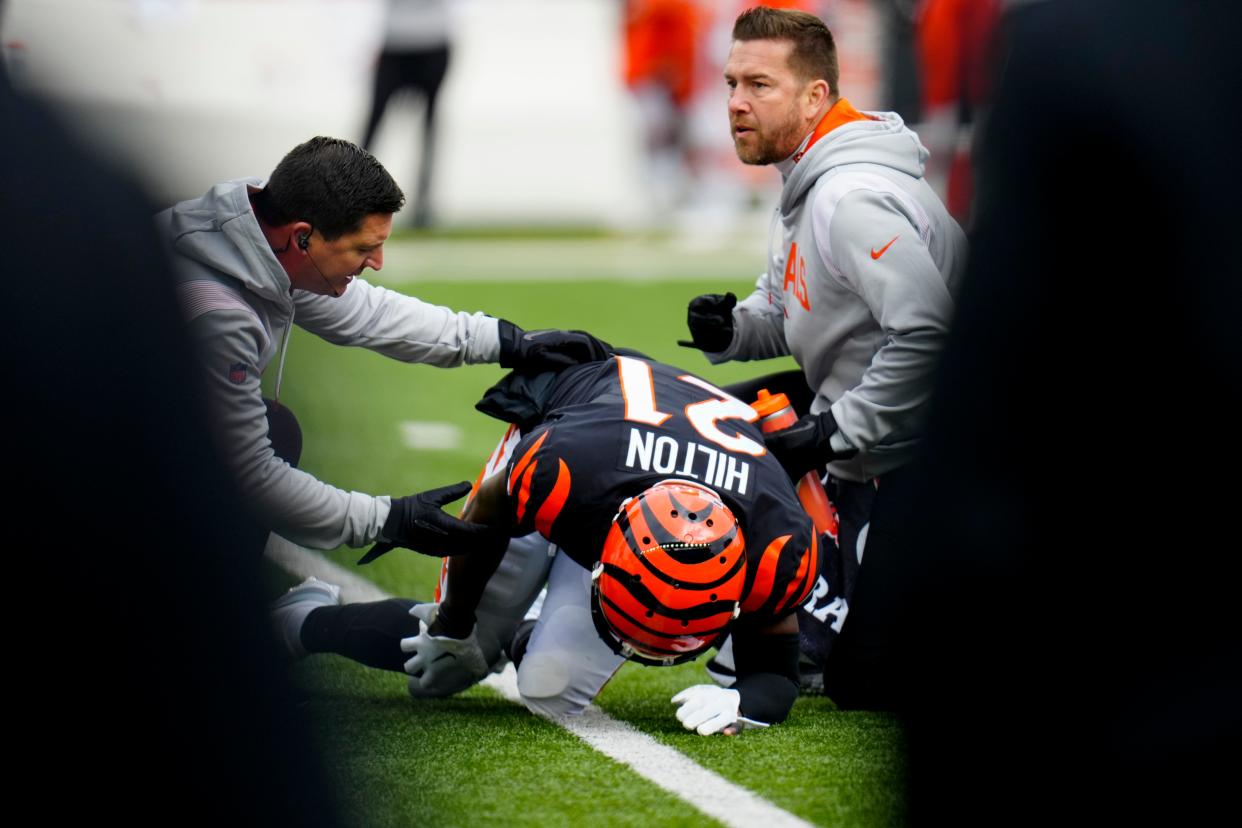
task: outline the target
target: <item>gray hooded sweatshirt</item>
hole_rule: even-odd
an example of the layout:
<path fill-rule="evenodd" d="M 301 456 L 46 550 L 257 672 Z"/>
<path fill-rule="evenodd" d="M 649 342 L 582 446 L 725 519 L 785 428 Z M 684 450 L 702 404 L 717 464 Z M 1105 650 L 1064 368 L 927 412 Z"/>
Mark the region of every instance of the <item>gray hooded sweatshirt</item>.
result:
<path fill-rule="evenodd" d="M 156 215 L 157 228 L 169 247 L 176 270 L 180 303 L 202 362 L 214 434 L 247 502 L 270 528 L 293 542 L 327 550 L 343 544 L 360 547 L 376 539 L 390 511 L 390 498 L 337 489 L 275 457 L 270 441 L 259 380 L 273 359 L 281 352 L 275 392 L 278 397 L 283 355 L 293 323 L 335 344 L 365 347 L 399 360 L 445 366 L 495 361 L 500 354 L 496 320 L 481 313 L 458 313 L 355 279 L 339 298 L 292 290 L 289 278 L 271 249 L 251 209 L 248 187 L 261 188 L 262 180 L 248 179 L 217 184 L 203 197 L 183 202 Z"/>
<path fill-rule="evenodd" d="M 895 113 L 859 113 L 841 99 L 793 156 L 780 164 L 785 183 L 770 231 L 767 271 L 759 277 L 754 292 L 733 310 L 734 336 L 728 350 L 707 356 L 714 362 L 759 359 L 792 354 L 816 395 L 811 412 L 831 409 L 841 436 L 859 452 L 854 458 L 829 463 L 829 473 L 843 479 L 863 482 L 906 463 L 913 453 L 931 390 L 936 358 L 944 343 L 952 315 L 952 293 L 964 268 L 967 248 L 966 236 L 922 177 L 928 152 Z"/>

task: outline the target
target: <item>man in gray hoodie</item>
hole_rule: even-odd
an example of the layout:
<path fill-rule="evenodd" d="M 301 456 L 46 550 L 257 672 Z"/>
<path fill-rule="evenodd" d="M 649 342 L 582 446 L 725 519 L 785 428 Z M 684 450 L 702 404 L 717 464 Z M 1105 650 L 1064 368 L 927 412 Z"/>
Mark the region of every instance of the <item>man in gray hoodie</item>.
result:
<path fill-rule="evenodd" d="M 700 296 L 690 302 L 687 316 L 694 343 L 714 363 L 792 355 L 802 370 L 797 377 L 766 378 L 733 391 L 753 400 L 753 388 L 766 384 L 788 392 L 802 418 L 795 425 L 768 439 L 768 447 L 795 480 L 811 469 L 827 471 L 829 492 L 842 517 L 838 542 L 861 563 L 864 544 L 885 537 L 883 500 L 900 495 L 900 468 L 911 459 L 931 391 L 934 363 L 946 337 L 952 311 L 951 294 L 966 261 L 966 237 L 922 176 L 928 152 L 895 113 L 863 113 L 840 96 L 835 43 L 821 20 L 804 12 L 754 8 L 737 18 L 725 74 L 729 89 L 730 126 L 739 158 L 746 164 L 774 164 L 785 181 L 770 233 L 767 266 L 751 295 L 739 303 L 732 294 Z M 819 607 L 814 596 L 801 613 L 803 652 L 821 668 L 849 609 L 845 600 Z M 853 573 L 845 572 L 845 589 L 816 589 L 816 596 L 848 592 Z"/>
<path fill-rule="evenodd" d="M 157 228 L 167 244 L 176 269 L 178 294 L 190 335 L 198 347 L 212 420 L 224 460 L 236 476 L 242 495 L 263 526 L 296 543 L 320 549 L 381 543 L 382 547 L 405 546 L 434 556 L 461 553 L 482 546 L 503 548 L 508 539 L 483 526 L 463 523 L 440 509 L 469 491 L 467 482 L 396 499 L 340 490 L 295 467 L 302 440 L 294 418 L 277 402 L 263 399 L 259 377 L 279 355 L 274 394 L 278 402 L 284 357 L 293 322 L 332 343 L 365 347 L 398 360 L 448 367 L 464 363 L 497 362 L 507 367 L 537 371 L 576 363 L 588 344 L 584 335 L 558 331 L 525 332 L 513 324 L 478 313 L 454 312 L 358 279 L 365 268 L 380 270 L 393 215 L 405 202 L 401 190 L 375 158 L 350 142 L 317 136 L 288 152 L 267 181 L 247 179 L 219 183 L 202 197 L 178 204 L 156 215 Z"/>

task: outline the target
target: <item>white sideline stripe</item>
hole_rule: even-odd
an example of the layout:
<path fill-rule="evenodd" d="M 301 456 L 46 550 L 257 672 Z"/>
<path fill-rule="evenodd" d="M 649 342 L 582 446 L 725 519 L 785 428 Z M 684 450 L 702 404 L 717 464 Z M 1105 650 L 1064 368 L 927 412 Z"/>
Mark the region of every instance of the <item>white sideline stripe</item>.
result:
<path fill-rule="evenodd" d="M 622 722 L 612 718 L 594 705 L 590 705 L 580 716 L 549 718 L 607 757 L 631 768 L 634 772 L 730 828 L 812 828 L 812 824 L 782 809 L 753 793 L 698 765 L 686 756 Z M 372 601 L 390 597 L 371 583 L 315 553 L 272 534 L 264 554 L 297 577 L 315 576 L 340 586 L 343 602 Z M 509 701 L 520 703 L 515 670 L 509 663 L 501 673 L 488 676 L 481 683 Z"/>
<path fill-rule="evenodd" d="M 778 807 L 748 790 L 732 783 L 715 773 L 698 765 L 686 756 L 622 722 L 611 718 L 593 704 L 579 716 L 558 718 L 556 722 L 600 752 L 629 767 L 647 780 L 686 801 L 707 815 L 732 828 L 759 826 L 766 828 L 810 828 L 811 824 Z M 711 738 L 744 738 L 716 736 Z"/>
<path fill-rule="evenodd" d="M 751 792 L 698 765 L 687 757 L 623 722 L 613 719 L 593 704 L 580 715 L 560 717 L 550 719 L 608 757 L 628 766 L 640 776 L 687 802 L 727 826 L 763 826 L 767 828 L 802 828 L 811 824 L 781 809 Z M 501 673 L 488 676 L 481 683 L 491 688 L 510 701 L 520 703 L 515 670 L 509 663 Z"/>
<path fill-rule="evenodd" d="M 315 577 L 341 587 L 341 600 L 346 603 L 378 601 L 391 597 L 367 580 L 315 553 L 274 534 L 270 534 L 265 550 L 265 556 L 297 578 Z"/>

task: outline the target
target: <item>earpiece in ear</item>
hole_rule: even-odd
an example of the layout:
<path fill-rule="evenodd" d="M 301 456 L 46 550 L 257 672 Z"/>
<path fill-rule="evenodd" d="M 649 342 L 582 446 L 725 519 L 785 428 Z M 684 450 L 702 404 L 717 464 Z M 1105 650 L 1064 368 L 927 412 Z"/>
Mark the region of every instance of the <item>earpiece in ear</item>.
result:
<path fill-rule="evenodd" d="M 298 239 L 298 248 L 304 251 L 307 250 L 309 246 L 310 234 L 302 234 Z"/>

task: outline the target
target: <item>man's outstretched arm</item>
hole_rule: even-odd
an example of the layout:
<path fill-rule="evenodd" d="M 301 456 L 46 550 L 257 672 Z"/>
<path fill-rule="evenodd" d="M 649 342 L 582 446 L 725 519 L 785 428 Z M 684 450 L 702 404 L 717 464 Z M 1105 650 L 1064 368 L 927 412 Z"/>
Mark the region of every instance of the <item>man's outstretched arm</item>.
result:
<path fill-rule="evenodd" d="M 449 557 L 447 584 L 441 598 L 439 612 L 429 631 L 432 635 L 465 638 L 475 625 L 475 613 L 487 584 L 503 558 L 507 547 L 472 550 L 470 554 Z M 467 504 L 462 515 L 463 521 L 504 529 L 510 525 L 510 519 L 506 509 L 507 501 L 505 474 L 501 471 L 484 480 L 473 497 Z"/>

